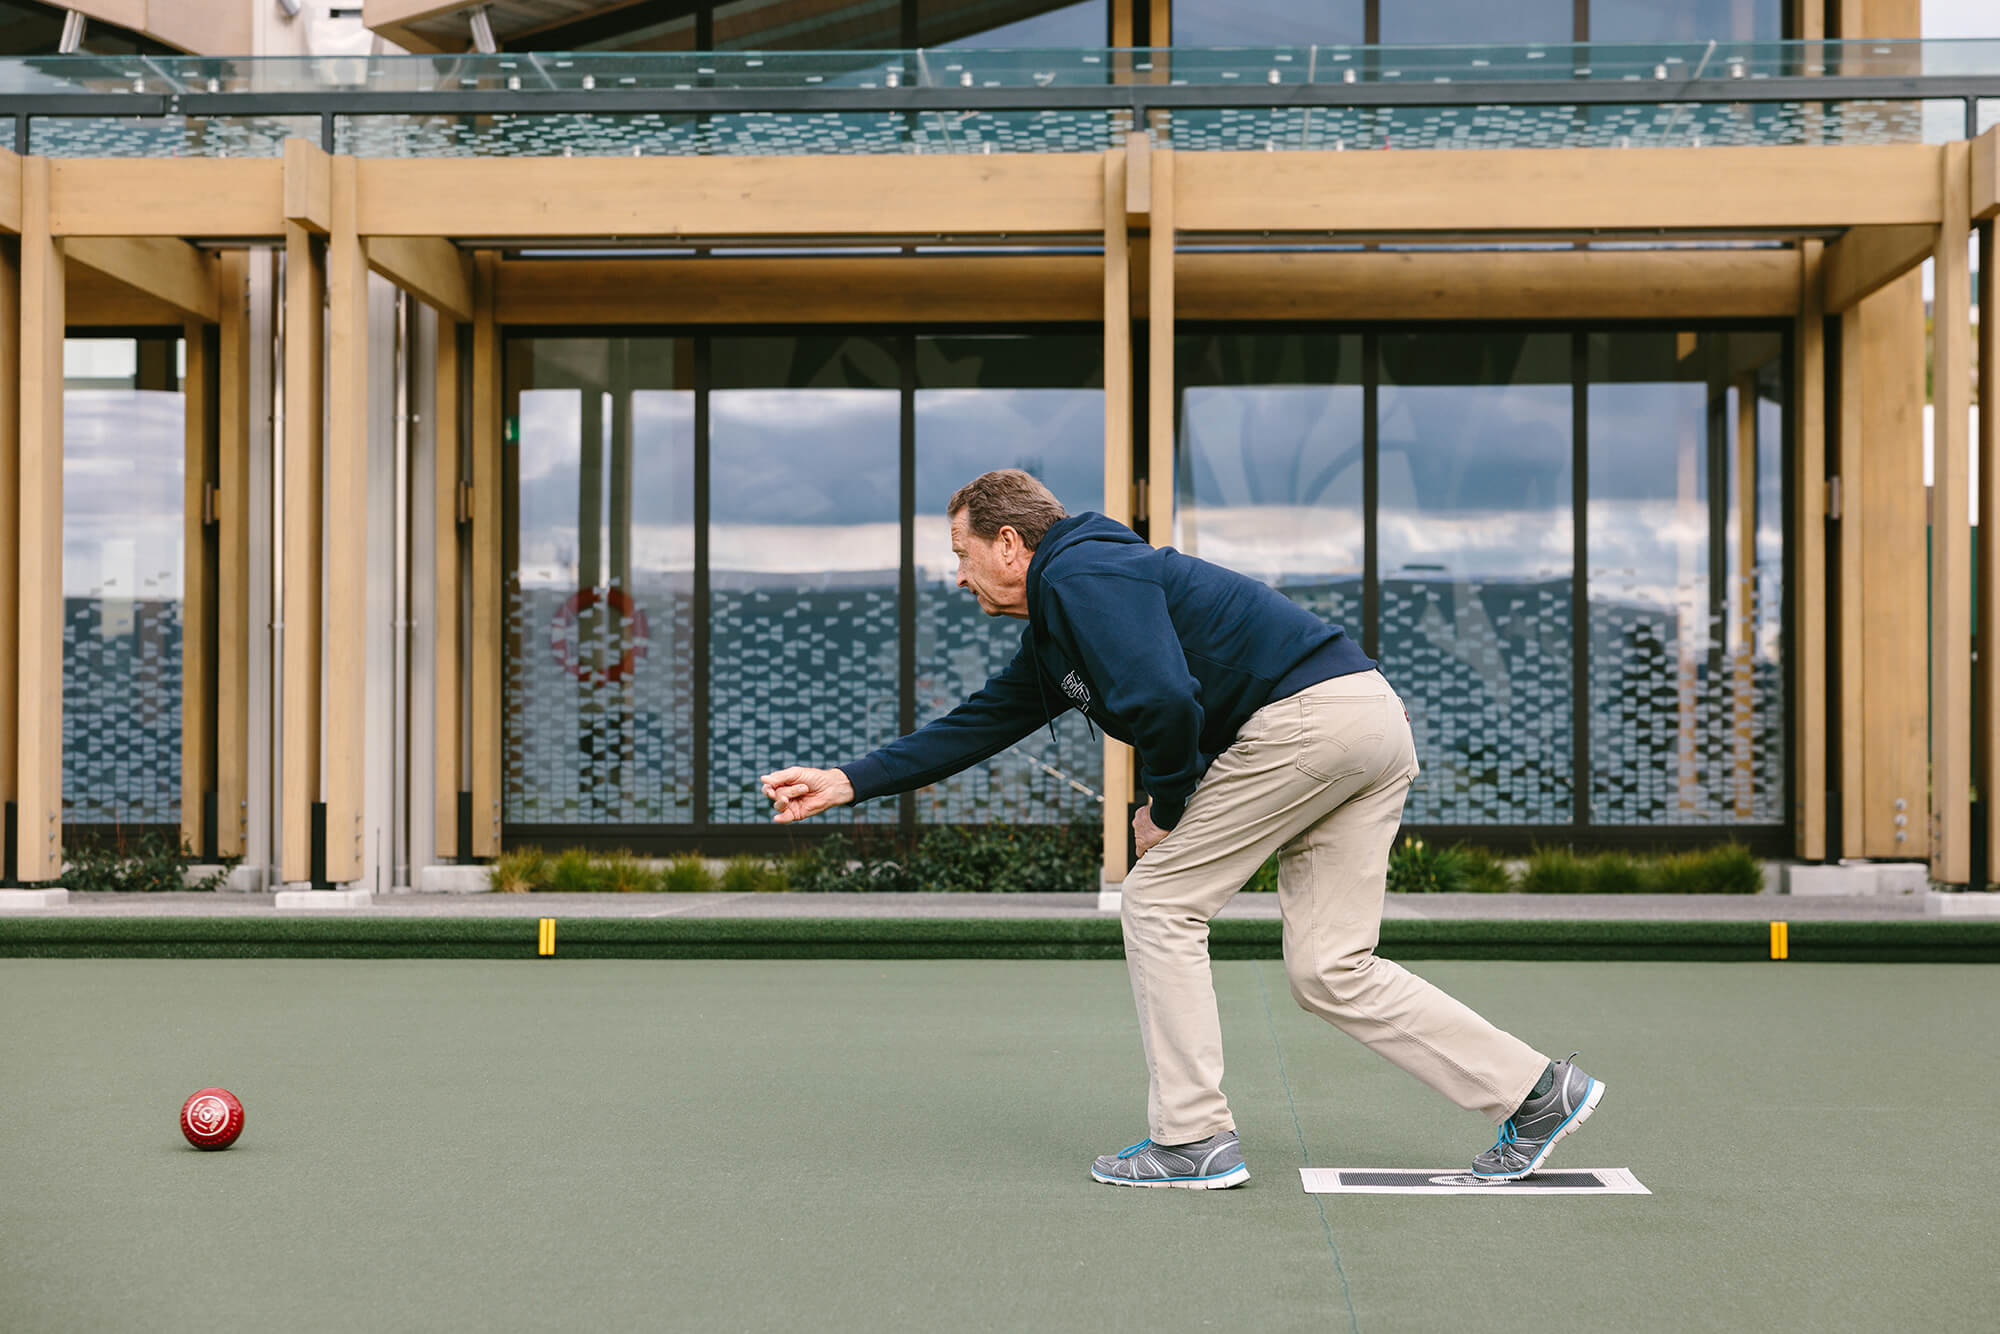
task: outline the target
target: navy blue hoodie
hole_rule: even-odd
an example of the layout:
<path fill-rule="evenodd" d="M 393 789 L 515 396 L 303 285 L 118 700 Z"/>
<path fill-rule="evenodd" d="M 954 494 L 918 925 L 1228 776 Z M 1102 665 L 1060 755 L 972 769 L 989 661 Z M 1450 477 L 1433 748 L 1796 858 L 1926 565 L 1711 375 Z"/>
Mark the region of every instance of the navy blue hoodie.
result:
<path fill-rule="evenodd" d="M 998 753 L 1072 707 L 1138 752 L 1141 785 L 1152 801 L 1152 819 L 1162 830 L 1175 827 L 1202 776 L 1256 709 L 1327 679 L 1371 669 L 1375 664 L 1345 634 L 1256 580 L 1168 548 L 1153 548 L 1125 526 L 1094 512 L 1068 517 L 1048 530 L 1031 559 L 1026 578 L 1029 624 L 1015 658 L 967 701 L 940 718 L 842 768 L 860 801 L 926 786 Z"/>

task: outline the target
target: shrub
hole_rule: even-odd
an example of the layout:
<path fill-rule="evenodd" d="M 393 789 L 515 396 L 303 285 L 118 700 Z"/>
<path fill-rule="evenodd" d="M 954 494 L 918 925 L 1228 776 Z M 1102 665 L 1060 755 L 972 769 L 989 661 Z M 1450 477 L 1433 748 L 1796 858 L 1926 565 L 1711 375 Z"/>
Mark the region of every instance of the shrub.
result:
<path fill-rule="evenodd" d="M 1702 893 L 1757 894 L 1763 889 L 1762 864 L 1742 845 L 1734 842 L 1713 848 L 1672 854 L 1661 857 L 1654 868 L 1655 891 L 1665 893 Z"/>
<path fill-rule="evenodd" d="M 506 851 L 494 860 L 490 876 L 490 887 L 494 892 L 517 893 L 533 891 L 542 887 L 547 881 L 549 872 L 549 859 L 544 851 L 538 848 L 521 848 Z"/>
<path fill-rule="evenodd" d="M 1442 847 L 1408 836 L 1391 850 L 1388 865 L 1388 888 L 1390 892 L 1413 893 L 1505 892 L 1511 886 L 1504 867 L 1492 853 L 1458 844 Z"/>
<path fill-rule="evenodd" d="M 1101 877 L 1102 834 L 1092 825 L 936 826 L 924 832 L 906 869 L 913 888 L 935 892 L 1023 893 L 1028 892 L 1095 892 Z"/>
<path fill-rule="evenodd" d="M 596 863 L 595 892 L 627 893 L 649 891 L 655 887 L 656 877 L 650 867 L 627 850 L 602 855 Z"/>
<path fill-rule="evenodd" d="M 726 864 L 721 877 L 721 890 L 732 893 L 782 892 L 790 888 L 784 870 L 767 859 L 745 854 L 732 857 Z"/>
<path fill-rule="evenodd" d="M 1584 860 L 1568 849 L 1537 848 L 1531 854 L 1521 877 L 1520 887 L 1523 892 L 1548 894 L 1557 893 L 1571 894 L 1588 892 L 1588 871 Z"/>
<path fill-rule="evenodd" d="M 1605 852 L 1583 860 L 1586 871 L 1588 892 L 1626 894 L 1652 892 L 1658 878 L 1651 867 L 1644 865 L 1632 855 L 1620 852 Z"/>
<path fill-rule="evenodd" d="M 692 893 L 713 892 L 717 887 L 717 881 L 706 860 L 697 852 L 688 852 L 672 857 L 655 877 L 654 887 L 663 892 L 676 893 Z"/>
<path fill-rule="evenodd" d="M 191 885 L 185 875 L 198 859 L 176 832 L 148 831 L 128 840 L 121 832 L 105 840 L 78 840 L 65 850 L 65 864 L 59 884 L 74 892 L 214 892 L 225 882 L 229 871 L 241 862 L 240 854 L 219 858 L 219 868 Z"/>
<path fill-rule="evenodd" d="M 540 888 L 553 892 L 578 893 L 601 892 L 603 877 L 589 852 L 579 849 L 570 849 L 559 853 L 551 863 L 546 880 Z"/>
<path fill-rule="evenodd" d="M 1279 859 L 1277 854 L 1272 854 L 1253 874 L 1249 881 L 1244 887 L 1244 892 L 1276 892 L 1278 885 Z"/>

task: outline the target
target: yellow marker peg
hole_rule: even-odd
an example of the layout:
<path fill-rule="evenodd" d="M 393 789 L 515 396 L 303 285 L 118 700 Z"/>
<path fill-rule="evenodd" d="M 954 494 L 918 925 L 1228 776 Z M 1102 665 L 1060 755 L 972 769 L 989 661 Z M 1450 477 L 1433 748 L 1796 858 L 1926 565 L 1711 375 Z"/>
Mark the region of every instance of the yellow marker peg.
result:
<path fill-rule="evenodd" d="M 1780 961 L 1788 959 L 1788 922 L 1774 920 L 1771 924 L 1771 940 L 1770 944 L 1771 958 Z"/>
<path fill-rule="evenodd" d="M 555 932 L 556 920 L 552 918 L 542 918 L 539 924 L 538 954 L 545 957 L 555 955 Z"/>

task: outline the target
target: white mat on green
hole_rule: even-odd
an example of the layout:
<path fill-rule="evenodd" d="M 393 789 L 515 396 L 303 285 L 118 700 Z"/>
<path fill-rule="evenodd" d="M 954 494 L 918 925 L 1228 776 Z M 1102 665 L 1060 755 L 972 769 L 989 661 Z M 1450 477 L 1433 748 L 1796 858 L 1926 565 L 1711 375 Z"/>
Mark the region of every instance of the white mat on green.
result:
<path fill-rule="evenodd" d="M 1300 1173 L 1305 1193 L 1536 1195 L 1573 1195 L 1652 1194 L 1627 1168 L 1573 1169 L 1539 1172 L 1516 1181 L 1489 1181 L 1450 1169 L 1393 1169 L 1301 1168 Z"/>

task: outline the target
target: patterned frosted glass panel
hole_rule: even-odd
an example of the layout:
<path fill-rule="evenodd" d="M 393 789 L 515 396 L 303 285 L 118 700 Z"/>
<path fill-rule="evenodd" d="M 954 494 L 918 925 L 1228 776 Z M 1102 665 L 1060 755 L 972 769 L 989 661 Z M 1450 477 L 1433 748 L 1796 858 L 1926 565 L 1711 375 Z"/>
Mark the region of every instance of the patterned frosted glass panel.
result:
<path fill-rule="evenodd" d="M 1573 555 L 1571 338 L 1561 333 L 1395 335 L 1380 339 L 1378 538 L 1382 601 L 1380 665 L 1408 704 L 1424 774 L 1412 791 L 1404 817 L 1413 823 L 1506 824 L 1568 823 L 1574 818 L 1572 592 Z"/>
<path fill-rule="evenodd" d="M 1365 0 L 1176 0 L 1172 8 L 1172 39 L 1175 46 L 1210 48 L 1359 44 L 1365 41 Z"/>
<path fill-rule="evenodd" d="M 711 407 L 711 706 L 710 819 L 725 823 L 766 823 L 771 810 L 756 784 L 760 774 L 790 764 L 828 766 L 856 758 L 898 734 L 900 522 L 899 491 L 900 376 L 893 346 L 884 339 L 829 337 L 714 339 Z M 895 823 L 898 803 L 878 800 L 852 812 L 858 822 Z"/>
<path fill-rule="evenodd" d="M 1784 691 L 1780 655 L 1782 616 L 1782 342 L 1776 334 L 1617 333 L 1590 339 L 1588 549 L 1589 553 L 1592 821 L 1601 824 L 1775 824 L 1784 821 Z"/>
<path fill-rule="evenodd" d="M 504 819 L 515 824 L 685 824 L 694 818 L 692 713 L 693 419 L 689 342 L 669 339 L 536 339 L 528 348 L 515 445 L 517 559 L 507 587 L 508 645 L 505 710 Z"/>
<path fill-rule="evenodd" d="M 184 407 L 180 392 L 137 385 L 171 383 L 173 340 L 146 340 L 150 374 L 141 375 L 140 343 L 127 339 L 73 339 L 66 344 L 63 473 L 63 802 L 65 823 L 177 823 L 180 819 L 183 553 Z"/>
<path fill-rule="evenodd" d="M 917 583 L 916 720 L 920 727 L 973 693 L 1020 650 L 1026 621 L 985 616 L 969 592 L 957 587 L 946 506 L 956 489 L 987 470 L 1017 466 L 1040 478 L 1072 514 L 1103 508 L 1102 339 L 1085 336 L 918 337 L 917 341 L 915 558 Z M 1073 713 L 1056 719 L 1054 740 L 1044 727 L 985 763 L 917 793 L 917 819 L 926 822 L 1095 822 L 1101 811 L 1103 745 Z"/>
<path fill-rule="evenodd" d="M 1591 0 L 1589 11 L 1589 38 L 1596 42 L 1654 42 L 1693 43 L 1745 41 L 1775 42 L 1782 37 L 1784 0 Z"/>
<path fill-rule="evenodd" d="M 30 129 L 32 153 L 52 157 L 166 158 L 171 157 L 280 157 L 286 138 L 304 138 L 317 145 L 320 131 L 317 116 L 263 116 L 186 118 L 175 116 L 153 119 L 98 117 L 60 117 L 44 115 L 33 119 Z"/>
<path fill-rule="evenodd" d="M 1072 47 L 1103 47 L 1109 39 L 1109 6 L 1106 0 L 1081 0 L 1080 4 L 1053 0 L 917 0 L 918 46 L 923 47 L 1038 49 Z"/>
<path fill-rule="evenodd" d="M 1432 45 L 1515 44 L 1537 42 L 1561 43 L 1571 41 L 1574 31 L 1574 0 L 1507 0 L 1502 4 L 1491 0 L 1381 0 L 1380 41 L 1385 44 Z"/>
<path fill-rule="evenodd" d="M 1183 337 L 1176 344 L 1180 393 L 1174 545 L 1183 551 L 1260 579 L 1361 641 L 1364 534 L 1362 506 L 1363 393 L 1360 368 L 1362 341 L 1358 336 L 1273 334 Z"/>

